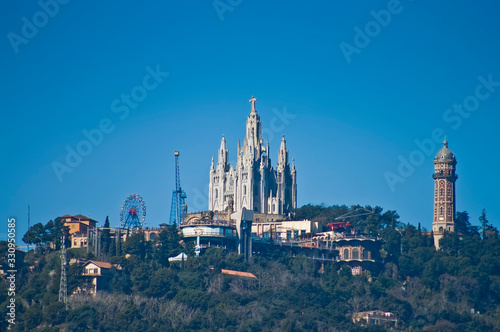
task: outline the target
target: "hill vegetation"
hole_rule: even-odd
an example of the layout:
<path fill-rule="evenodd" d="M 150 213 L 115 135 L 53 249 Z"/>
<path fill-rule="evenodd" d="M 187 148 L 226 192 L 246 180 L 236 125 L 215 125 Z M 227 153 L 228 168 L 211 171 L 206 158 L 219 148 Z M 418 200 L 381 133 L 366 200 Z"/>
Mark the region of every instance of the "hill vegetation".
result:
<path fill-rule="evenodd" d="M 161 331 L 261 331 L 386 331 L 384 326 L 362 327 L 351 322 L 351 315 L 357 312 L 377 309 L 393 312 L 400 320 L 400 329 L 406 331 L 500 331 L 500 240 L 497 229 L 492 227 L 483 212 L 480 228 L 471 225 L 466 212 L 457 213 L 457 228 L 461 233 L 444 234 L 439 252 L 434 249 L 433 239 L 417 227 L 402 224 L 395 210 L 383 212 L 381 207 L 364 207 L 376 213 L 349 219 L 352 227 L 359 232 L 382 237 L 385 242 L 382 249 L 384 267 L 380 273 L 353 276 L 350 269 L 340 264 L 321 263 L 301 256 L 284 256 L 272 251 L 263 256 L 253 256 L 250 262 L 244 262 L 242 256 L 216 248 L 209 248 L 199 257 L 194 257 L 193 245 L 182 241 L 175 227 L 170 226 L 161 232 L 157 242 L 146 241 L 141 233 L 134 234 L 118 249 L 104 236 L 102 245 L 111 261 L 123 269 L 114 271 L 107 292 L 100 292 L 97 296 L 75 295 L 70 297 L 68 311 L 58 300 L 60 273 L 60 251 L 43 246 L 48 237 L 37 239 L 44 232 L 27 231 L 38 247 L 27 254 L 26 263 L 18 271 L 16 324 L 13 331 Z M 296 217 L 326 222 L 361 207 L 306 205 L 296 211 Z M 82 283 L 81 266 L 68 264 L 68 295 Z M 252 272 L 258 279 L 245 278 L 221 274 L 221 268 Z M 0 302 L 4 309 L 7 305 L 7 282 L 3 277 L 0 281 Z M 167 259 L 184 251 L 190 257 L 184 262 L 170 263 Z M 69 258 L 86 257 L 86 250 L 68 250 Z"/>

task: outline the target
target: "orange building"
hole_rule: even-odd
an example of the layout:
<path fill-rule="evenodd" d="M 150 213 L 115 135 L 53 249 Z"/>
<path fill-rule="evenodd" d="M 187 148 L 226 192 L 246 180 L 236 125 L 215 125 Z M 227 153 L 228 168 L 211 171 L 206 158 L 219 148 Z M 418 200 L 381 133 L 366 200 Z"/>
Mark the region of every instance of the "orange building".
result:
<path fill-rule="evenodd" d="M 59 218 L 63 221 L 63 225 L 69 227 L 69 233 L 71 236 L 71 248 L 87 247 L 88 241 L 87 234 L 89 229 L 95 229 L 96 227 L 97 221 L 83 215 L 79 214 L 74 216 L 67 214 Z"/>
<path fill-rule="evenodd" d="M 96 228 L 97 221 L 85 216 L 80 214 L 73 216 L 67 214 L 61 217 L 60 217 L 65 226 L 69 227 L 69 234 L 82 233 L 86 234 L 88 229 Z"/>

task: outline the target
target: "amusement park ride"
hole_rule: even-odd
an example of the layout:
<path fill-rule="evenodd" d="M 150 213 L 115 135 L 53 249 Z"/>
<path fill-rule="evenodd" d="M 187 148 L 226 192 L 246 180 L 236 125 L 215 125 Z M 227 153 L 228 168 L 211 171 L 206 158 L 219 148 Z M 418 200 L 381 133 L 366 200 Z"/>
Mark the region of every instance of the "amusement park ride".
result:
<path fill-rule="evenodd" d="M 180 183 L 179 155 L 180 155 L 179 151 L 174 151 L 175 163 L 175 182 L 176 186 L 172 193 L 172 199 L 170 215 L 169 224 L 179 226 L 185 218 L 187 211 L 187 207 L 185 201 L 187 197 L 186 193 L 182 189 Z"/>
<path fill-rule="evenodd" d="M 145 222 L 146 210 L 145 203 L 141 196 L 136 194 L 132 194 L 126 198 L 122 206 L 120 216 L 121 224 L 123 229 L 133 229 L 142 228 Z"/>

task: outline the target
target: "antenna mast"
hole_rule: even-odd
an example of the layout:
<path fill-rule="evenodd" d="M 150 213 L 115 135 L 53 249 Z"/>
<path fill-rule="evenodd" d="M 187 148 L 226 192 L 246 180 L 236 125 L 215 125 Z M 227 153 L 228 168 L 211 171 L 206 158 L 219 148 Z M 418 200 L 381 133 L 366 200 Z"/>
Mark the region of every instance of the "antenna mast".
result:
<path fill-rule="evenodd" d="M 66 266 L 67 264 L 66 255 L 65 236 L 63 233 L 62 238 L 61 263 L 61 275 L 60 284 L 59 297 L 59 301 L 64 303 L 65 305 L 66 310 L 68 309 L 67 296 L 67 281 Z"/>

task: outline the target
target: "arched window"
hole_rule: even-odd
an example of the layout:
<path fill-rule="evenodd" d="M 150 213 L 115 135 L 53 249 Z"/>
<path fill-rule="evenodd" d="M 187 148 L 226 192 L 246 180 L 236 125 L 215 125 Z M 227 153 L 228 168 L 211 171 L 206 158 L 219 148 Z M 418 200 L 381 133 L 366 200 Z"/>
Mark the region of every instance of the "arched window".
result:
<path fill-rule="evenodd" d="M 439 227 L 439 231 L 442 232 L 443 231 L 443 227 Z"/>
<path fill-rule="evenodd" d="M 442 188 L 440 188 L 440 196 L 443 196 L 444 192 L 444 189 Z"/>
<path fill-rule="evenodd" d="M 447 214 L 449 215 L 447 216 L 451 216 L 451 206 L 449 206 L 448 209 Z"/>
<path fill-rule="evenodd" d="M 356 248 L 355 247 L 352 251 L 352 259 L 359 259 L 359 250 Z"/>
<path fill-rule="evenodd" d="M 246 195 L 246 185 L 244 185 L 243 188 L 243 195 Z"/>
<path fill-rule="evenodd" d="M 443 215 L 443 207 L 440 207 L 440 215 Z"/>
<path fill-rule="evenodd" d="M 218 198 L 218 189 L 215 189 L 215 198 Z"/>
<path fill-rule="evenodd" d="M 363 260 L 368 260 L 369 258 L 369 254 L 368 250 L 364 249 L 362 254 L 363 256 Z"/>
<path fill-rule="evenodd" d="M 348 249 L 344 249 L 344 253 L 343 257 L 344 256 L 343 258 L 344 260 L 349 259 L 349 253 Z"/>

